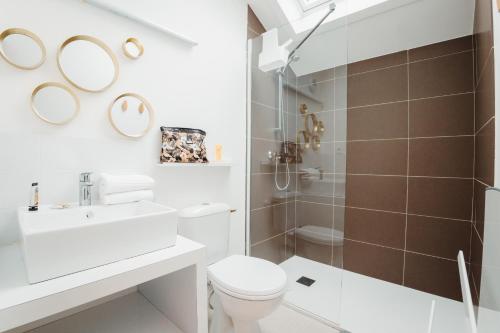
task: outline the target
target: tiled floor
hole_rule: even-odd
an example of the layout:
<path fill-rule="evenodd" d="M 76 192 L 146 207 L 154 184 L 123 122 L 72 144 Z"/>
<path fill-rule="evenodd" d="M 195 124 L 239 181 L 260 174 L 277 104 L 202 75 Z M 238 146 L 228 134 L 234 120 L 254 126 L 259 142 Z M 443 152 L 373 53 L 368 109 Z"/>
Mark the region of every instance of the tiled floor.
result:
<path fill-rule="evenodd" d="M 286 306 L 282 305 L 274 312 L 269 316 L 261 320 L 260 323 L 262 333 L 303 333 L 307 332 L 322 333 L 339 333 L 339 331 L 316 320 L 302 314 Z"/>

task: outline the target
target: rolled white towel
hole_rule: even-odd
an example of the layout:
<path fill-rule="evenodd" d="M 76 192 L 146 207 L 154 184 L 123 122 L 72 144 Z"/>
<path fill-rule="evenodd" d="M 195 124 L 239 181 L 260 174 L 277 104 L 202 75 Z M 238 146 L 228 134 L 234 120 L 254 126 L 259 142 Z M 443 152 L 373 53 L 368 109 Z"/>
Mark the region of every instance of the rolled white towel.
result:
<path fill-rule="evenodd" d="M 125 192 L 121 193 L 117 193 L 101 196 L 101 203 L 105 205 L 109 205 L 134 202 L 145 200 L 150 201 L 154 201 L 154 194 L 152 190 L 138 190 L 140 191 Z"/>
<path fill-rule="evenodd" d="M 115 175 L 104 173 L 100 174 L 100 179 L 99 192 L 102 197 L 109 194 L 129 192 L 135 191 L 146 190 L 152 190 L 155 184 L 154 179 L 148 176 L 144 175 Z"/>

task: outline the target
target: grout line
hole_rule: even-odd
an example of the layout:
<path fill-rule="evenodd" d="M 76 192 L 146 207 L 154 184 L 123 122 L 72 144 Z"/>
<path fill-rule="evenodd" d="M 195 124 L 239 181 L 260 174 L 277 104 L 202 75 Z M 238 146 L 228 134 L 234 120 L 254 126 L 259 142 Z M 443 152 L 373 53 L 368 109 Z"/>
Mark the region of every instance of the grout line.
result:
<path fill-rule="evenodd" d="M 331 238 L 330 265 L 334 267 L 334 246 L 333 246 L 335 226 L 335 197 L 336 196 L 332 195 L 332 222 Z M 334 152 L 332 156 L 333 158 L 333 169 L 335 172 L 337 163 L 336 152 L 336 133 L 334 133 L 333 140 L 333 148 Z M 337 103 L 336 88 L 336 82 L 334 79 L 333 87 L 334 105 Z M 333 177 L 333 194 L 337 193 L 336 192 L 336 184 L 337 182 L 336 177 Z M 334 129 L 337 123 L 338 113 L 333 114 L 334 119 L 333 121 L 334 125 Z M 343 266 L 343 250 L 342 252 L 342 268 Z M 346 127 L 346 133 L 347 131 L 347 125 Z"/>
<path fill-rule="evenodd" d="M 273 236 L 257 242 L 252 244 L 251 243 L 251 247 L 253 247 L 262 244 L 266 242 L 274 239 L 281 236 L 286 236 L 286 234 L 293 230 L 294 229 L 288 229 L 287 231 L 281 232 L 280 233 Z M 285 244 L 286 242 L 286 237 L 285 238 Z"/>
<path fill-rule="evenodd" d="M 408 253 L 415 254 L 438 259 L 445 260 L 453 262 L 457 262 L 457 260 L 439 256 L 413 251 L 397 248 L 379 244 L 372 243 L 364 241 L 352 239 L 350 238 L 344 237 L 344 240 L 347 240 L 353 242 L 369 245 L 382 248 L 398 251 L 405 253 Z M 404 265 L 404 260 L 403 263 Z"/>
<path fill-rule="evenodd" d="M 254 212 L 262 210 L 269 208 L 278 207 L 276 206 L 286 205 L 287 203 L 288 202 L 283 202 L 281 203 L 274 204 L 272 205 L 259 207 L 257 208 L 250 209 L 250 212 Z"/>
<path fill-rule="evenodd" d="M 429 58 L 416 60 L 414 61 L 409 61 L 409 64 L 411 64 L 428 61 L 431 60 L 439 59 L 451 56 L 468 53 L 471 52 L 473 53 L 474 50 L 472 49 L 466 49 L 468 50 L 464 50 L 451 53 L 444 55 L 437 56 Z"/>
<path fill-rule="evenodd" d="M 476 184 L 474 179 L 476 171 L 476 165 L 475 161 L 476 157 L 476 125 L 477 127 L 476 120 L 476 92 L 474 91 L 473 98 L 473 127 L 474 133 L 473 144 L 472 173 L 473 176 L 472 193 L 471 221 L 469 243 L 469 254 L 468 259 L 470 263 L 472 259 L 472 234 L 475 222 L 475 192 Z M 475 65 L 476 55 L 473 51 L 473 63 L 472 74 L 474 82 L 474 90 L 476 89 Z M 474 47 L 474 36 L 473 38 L 473 49 Z"/>
<path fill-rule="evenodd" d="M 344 205 L 346 206 L 336 205 L 338 206 L 351 209 L 356 209 L 370 211 L 385 213 L 396 214 L 402 215 L 405 214 L 409 216 L 423 217 L 426 218 L 435 219 L 448 220 L 453 221 L 466 222 L 470 223 L 470 220 L 459 219 L 453 218 L 426 215 L 410 213 L 406 214 L 405 212 L 390 211 L 384 210 L 379 210 L 375 209 L 350 206 Z"/>
<path fill-rule="evenodd" d="M 356 73 L 350 74 L 349 74 L 346 76 L 335 78 L 338 79 L 347 79 L 352 77 L 364 75 L 380 71 L 389 70 L 387 69 L 392 69 L 400 67 L 406 66 L 409 64 L 406 62 L 404 63 L 398 64 L 374 69 Z"/>
<path fill-rule="evenodd" d="M 478 67 L 479 71 L 476 82 L 476 87 L 478 87 L 480 83 L 487 66 L 488 66 L 488 63 L 492 60 L 491 57 L 493 53 L 494 49 L 494 47 L 491 47 L 486 58 L 486 60 L 484 63 L 484 64 L 480 70 Z"/>
<path fill-rule="evenodd" d="M 340 143 L 350 142 L 354 142 L 385 141 L 389 141 L 406 140 L 410 139 L 411 140 L 435 139 L 448 138 L 455 138 L 472 137 L 475 135 L 473 134 L 460 134 L 458 135 L 451 135 L 431 136 L 411 137 L 407 138 L 401 137 L 389 138 L 385 138 L 363 139 L 340 140 L 336 141 Z M 328 141 L 322 141 L 325 143 L 331 143 Z"/>
<path fill-rule="evenodd" d="M 482 125 L 482 126 L 475 134 L 476 136 L 486 127 L 493 121 L 495 120 L 495 116 L 492 116 L 486 123 Z"/>
<path fill-rule="evenodd" d="M 372 107 L 377 106 L 381 106 L 390 104 L 401 103 L 409 101 L 418 101 L 431 99 L 457 96 L 471 94 L 475 92 L 473 91 L 465 91 L 467 92 L 463 92 L 447 94 L 432 96 L 423 97 L 415 98 L 410 98 L 406 100 L 397 100 L 380 103 L 370 104 L 355 106 L 348 107 L 347 109 L 353 109 Z M 341 108 L 337 110 L 340 110 L 345 109 L 347 108 Z"/>
<path fill-rule="evenodd" d="M 410 62 L 409 55 L 410 50 L 406 50 L 407 55 L 406 56 L 406 62 L 398 64 L 387 66 L 382 67 L 360 72 L 355 73 L 344 76 L 334 77 L 334 79 L 343 79 L 351 77 L 356 76 L 367 74 L 379 71 L 395 68 L 404 66 L 408 66 L 412 64 L 428 61 L 439 59 L 466 53 L 473 52 L 473 49 L 466 49 L 468 50 L 463 50 L 438 56 L 432 57 L 411 61 Z"/>
<path fill-rule="evenodd" d="M 441 176 L 430 176 L 410 175 L 402 174 L 398 175 L 384 174 L 373 174 L 351 173 L 347 173 L 345 174 L 340 174 L 338 175 L 355 176 L 376 177 L 398 177 L 403 178 L 403 177 L 420 179 L 418 178 L 433 179 L 443 179 L 462 180 L 473 180 L 473 178 L 469 177 L 463 177 Z"/>
<path fill-rule="evenodd" d="M 473 180 L 478 182 L 484 186 L 484 187 L 488 188 L 492 187 L 492 186 L 485 183 L 479 179 L 478 178 L 474 178 Z"/>
<path fill-rule="evenodd" d="M 319 141 L 323 144 L 346 143 L 369 142 L 392 141 L 416 140 L 437 139 L 448 139 L 474 137 L 474 134 L 461 134 L 459 135 L 448 135 L 420 137 L 414 137 L 406 138 L 402 137 L 386 138 L 361 139 L 343 140 L 337 140 Z M 252 139 L 276 143 L 280 142 L 277 140 L 270 139 L 258 137 L 251 137 Z"/>
<path fill-rule="evenodd" d="M 452 221 L 461 222 L 471 223 L 471 221 L 469 220 L 453 218 L 437 216 L 425 215 L 412 213 L 408 213 L 395 211 L 380 210 L 376 209 L 366 208 L 353 206 L 334 204 L 334 206 L 344 208 L 360 210 L 375 212 L 392 214 L 405 215 L 417 217 L 421 217 L 431 219 L 435 219 Z M 303 203 L 321 205 L 328 206 L 332 204 L 309 201 L 301 200 L 297 200 L 298 203 Z"/>
<path fill-rule="evenodd" d="M 404 242 L 404 250 L 406 251 L 407 247 L 407 241 L 408 219 L 409 195 L 409 186 L 410 164 L 410 107 L 410 103 L 408 100 L 407 105 L 407 133 L 408 137 L 407 146 L 407 159 L 406 182 L 406 191 L 405 206 L 406 204 L 405 213 L 405 219 Z M 408 62 L 407 69 L 407 96 L 409 100 L 410 94 L 410 72 L 409 55 L 409 51 L 407 51 L 407 58 Z M 402 282 L 403 286 L 405 284 L 406 262 L 406 252 L 403 257 L 403 263 Z"/>
<path fill-rule="evenodd" d="M 479 233 L 476 227 L 474 225 L 474 229 L 478 237 L 479 241 L 480 241 L 482 246 L 484 246 L 482 238 Z"/>
<path fill-rule="evenodd" d="M 471 271 L 471 278 L 474 289 L 475 292 L 478 299 L 479 300 L 480 293 L 478 291 L 475 280 L 474 275 L 473 273 L 472 275 L 472 268 Z M 471 265 L 472 265 L 472 263 L 468 263 Z"/>

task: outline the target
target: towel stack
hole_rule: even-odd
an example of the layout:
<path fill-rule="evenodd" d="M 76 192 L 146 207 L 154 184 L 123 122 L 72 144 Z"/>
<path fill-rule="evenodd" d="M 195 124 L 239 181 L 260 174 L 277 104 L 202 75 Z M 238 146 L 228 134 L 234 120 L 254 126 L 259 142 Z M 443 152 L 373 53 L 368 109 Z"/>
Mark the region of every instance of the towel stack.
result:
<path fill-rule="evenodd" d="M 102 173 L 100 177 L 100 182 L 99 191 L 101 203 L 105 205 L 109 205 L 133 202 L 145 200 L 153 201 L 154 197 L 153 189 L 154 185 L 154 181 L 151 177 L 143 175 L 113 175 L 105 173 Z"/>

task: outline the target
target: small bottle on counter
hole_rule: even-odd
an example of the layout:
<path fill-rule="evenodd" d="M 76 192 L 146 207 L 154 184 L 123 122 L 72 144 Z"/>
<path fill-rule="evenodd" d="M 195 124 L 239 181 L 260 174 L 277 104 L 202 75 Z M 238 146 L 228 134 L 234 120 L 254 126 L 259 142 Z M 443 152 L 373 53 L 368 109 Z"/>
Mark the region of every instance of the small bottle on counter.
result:
<path fill-rule="evenodd" d="M 39 201 L 39 188 L 38 183 L 32 183 L 31 189 L 31 193 L 30 202 L 28 210 L 31 211 L 38 211 Z"/>

